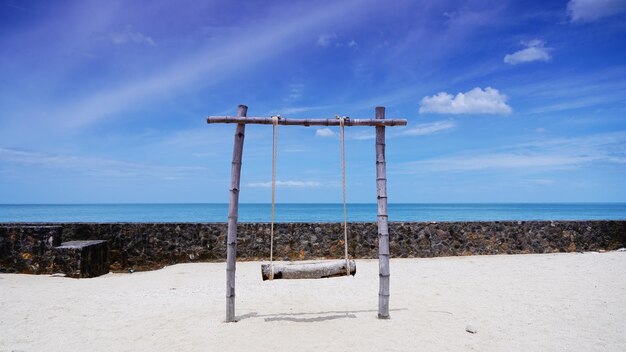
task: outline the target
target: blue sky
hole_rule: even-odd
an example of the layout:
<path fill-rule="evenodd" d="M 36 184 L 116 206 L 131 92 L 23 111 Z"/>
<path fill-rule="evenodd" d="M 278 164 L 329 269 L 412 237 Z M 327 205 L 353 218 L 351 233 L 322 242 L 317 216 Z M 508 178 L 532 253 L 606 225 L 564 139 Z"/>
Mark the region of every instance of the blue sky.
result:
<path fill-rule="evenodd" d="M 322 118 L 344 115 L 363 118 L 374 117 L 374 106 L 387 106 L 387 117 L 408 118 L 407 128 L 387 128 L 388 185 L 390 202 L 521 202 L 626 201 L 626 0 L 516 1 L 134 1 L 0 1 L 0 203 L 227 202 L 234 125 L 206 125 L 205 116 L 235 114 L 238 103 L 249 105 L 249 115 Z M 338 129 L 287 127 L 279 130 L 277 202 L 341 202 L 341 174 Z M 246 132 L 241 202 L 270 202 L 271 158 L 271 127 L 248 125 Z M 375 202 L 374 130 L 354 127 L 346 130 L 348 202 Z"/>

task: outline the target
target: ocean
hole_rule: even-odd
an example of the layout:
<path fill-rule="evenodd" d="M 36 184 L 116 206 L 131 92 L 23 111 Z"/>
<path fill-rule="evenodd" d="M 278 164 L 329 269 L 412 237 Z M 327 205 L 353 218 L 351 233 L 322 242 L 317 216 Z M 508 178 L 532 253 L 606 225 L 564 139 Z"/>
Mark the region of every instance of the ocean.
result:
<path fill-rule="evenodd" d="M 0 222 L 227 222 L 228 204 L 32 204 L 23 205 L 0 205 Z M 493 204 L 389 204 L 389 221 L 481 221 L 528 220 L 626 220 L 626 203 L 495 203 Z M 277 204 L 275 222 L 343 222 L 342 204 Z M 271 215 L 271 204 L 239 204 L 239 222 L 269 222 Z M 348 204 L 348 222 L 375 222 L 377 214 L 376 204 Z"/>

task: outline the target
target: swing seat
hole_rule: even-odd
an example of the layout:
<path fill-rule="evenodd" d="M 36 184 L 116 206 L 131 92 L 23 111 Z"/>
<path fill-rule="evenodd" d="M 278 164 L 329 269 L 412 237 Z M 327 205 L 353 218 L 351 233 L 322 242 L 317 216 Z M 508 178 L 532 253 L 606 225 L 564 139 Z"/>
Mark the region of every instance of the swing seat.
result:
<path fill-rule="evenodd" d="M 346 260 L 337 260 L 335 261 L 326 261 L 299 263 L 282 264 L 273 264 L 273 270 L 274 274 L 273 279 L 318 279 L 345 276 L 347 276 L 346 264 Z M 261 269 L 262 277 L 263 281 L 270 279 L 270 264 L 262 264 Z M 355 276 L 356 272 L 356 264 L 354 260 L 349 260 L 350 271 L 350 275 Z"/>

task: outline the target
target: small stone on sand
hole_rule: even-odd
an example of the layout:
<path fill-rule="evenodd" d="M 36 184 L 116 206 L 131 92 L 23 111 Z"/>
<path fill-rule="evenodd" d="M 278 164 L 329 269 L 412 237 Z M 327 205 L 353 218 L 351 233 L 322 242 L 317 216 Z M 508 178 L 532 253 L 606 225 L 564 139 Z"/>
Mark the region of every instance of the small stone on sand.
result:
<path fill-rule="evenodd" d="M 472 334 L 476 334 L 478 332 L 477 328 L 471 325 L 467 325 L 465 330 L 468 332 Z"/>

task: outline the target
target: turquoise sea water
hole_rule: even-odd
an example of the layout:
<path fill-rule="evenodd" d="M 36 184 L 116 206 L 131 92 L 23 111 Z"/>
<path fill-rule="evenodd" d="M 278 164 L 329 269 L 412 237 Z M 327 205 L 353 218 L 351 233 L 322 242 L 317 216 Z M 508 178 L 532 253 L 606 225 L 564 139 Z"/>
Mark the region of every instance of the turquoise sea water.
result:
<path fill-rule="evenodd" d="M 73 204 L 71 205 L 0 205 L 0 222 L 227 222 L 228 204 Z M 541 203 L 532 204 L 389 204 L 389 221 L 477 221 L 500 220 L 573 220 L 626 219 L 626 203 Z M 342 204 L 278 204 L 276 208 L 276 222 L 339 222 L 343 220 Z M 241 204 L 239 210 L 239 222 L 270 222 L 271 204 Z M 377 209 L 375 204 L 348 204 L 348 222 L 376 221 Z"/>

